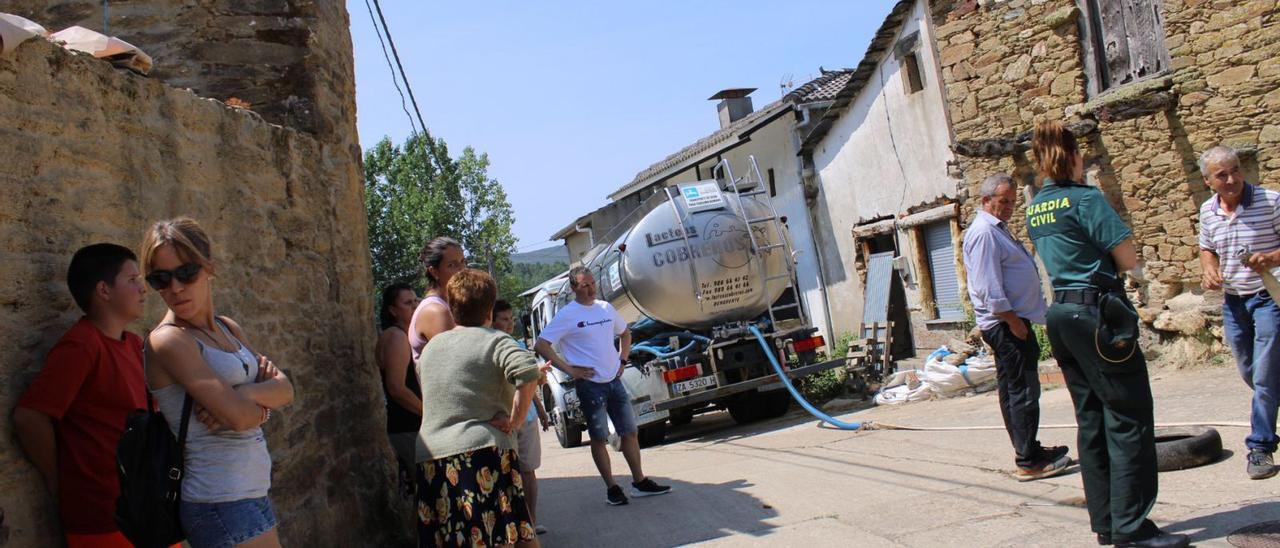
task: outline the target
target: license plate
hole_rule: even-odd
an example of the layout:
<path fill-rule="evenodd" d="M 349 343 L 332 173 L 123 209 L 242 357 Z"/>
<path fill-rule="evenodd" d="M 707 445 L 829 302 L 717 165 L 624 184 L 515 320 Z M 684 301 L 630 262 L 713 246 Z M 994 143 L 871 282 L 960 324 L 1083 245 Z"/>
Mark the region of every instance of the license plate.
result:
<path fill-rule="evenodd" d="M 683 393 L 698 389 L 715 386 L 717 384 L 714 375 L 710 375 L 679 382 L 673 383 L 672 388 L 674 392 Z"/>
<path fill-rule="evenodd" d="M 645 401 L 636 405 L 637 416 L 643 416 L 651 414 L 657 411 L 656 410 L 654 403 L 649 401 Z"/>

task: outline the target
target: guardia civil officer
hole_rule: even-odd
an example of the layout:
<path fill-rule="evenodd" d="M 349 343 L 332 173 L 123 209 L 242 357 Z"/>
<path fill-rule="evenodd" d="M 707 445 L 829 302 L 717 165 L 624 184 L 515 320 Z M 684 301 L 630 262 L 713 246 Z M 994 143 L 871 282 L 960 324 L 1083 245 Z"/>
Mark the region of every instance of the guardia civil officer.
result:
<path fill-rule="evenodd" d="M 1033 134 L 1033 149 L 1044 185 L 1027 208 L 1027 228 L 1051 279 L 1055 297 L 1046 317 L 1049 340 L 1074 403 L 1078 428 L 1078 454 L 1091 525 L 1099 544 L 1142 547 L 1183 547 L 1189 544 L 1188 536 L 1165 533 L 1147 518 L 1157 496 L 1157 465 L 1154 438 L 1153 403 L 1145 359 L 1137 344 L 1137 315 L 1124 293 L 1118 274 L 1136 267 L 1136 254 L 1131 232 L 1098 188 L 1083 185 L 1083 161 L 1075 137 L 1057 121 L 1038 123 Z"/>

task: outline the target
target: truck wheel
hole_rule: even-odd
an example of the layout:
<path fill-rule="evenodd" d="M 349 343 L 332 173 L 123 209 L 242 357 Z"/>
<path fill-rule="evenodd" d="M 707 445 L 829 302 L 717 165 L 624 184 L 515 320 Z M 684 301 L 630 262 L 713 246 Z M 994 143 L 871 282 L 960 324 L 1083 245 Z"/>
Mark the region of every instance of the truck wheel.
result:
<path fill-rule="evenodd" d="M 582 431 L 575 426 L 566 424 L 566 418 L 563 410 L 557 407 L 552 411 L 552 420 L 559 444 L 564 448 L 574 448 L 580 446 L 582 442 Z"/>
<path fill-rule="evenodd" d="M 683 426 L 691 423 L 693 419 L 693 408 L 680 408 L 682 409 L 671 410 L 669 413 L 669 421 L 672 426 Z"/>
<path fill-rule="evenodd" d="M 784 415 L 789 411 L 792 401 L 790 394 L 786 389 L 761 394 L 758 398 L 760 409 L 761 417 L 767 419 L 780 417 Z"/>
<path fill-rule="evenodd" d="M 1215 429 L 1207 427 L 1182 427 L 1178 428 L 1162 428 L 1155 431 L 1157 467 L 1160 472 L 1186 469 L 1211 463 L 1219 459 L 1223 451 L 1220 435 Z"/>
<path fill-rule="evenodd" d="M 649 447 L 661 444 L 664 441 L 666 433 L 666 422 L 660 422 L 654 424 L 648 425 L 639 429 L 638 434 L 638 440 L 640 447 Z"/>
<path fill-rule="evenodd" d="M 740 424 L 746 424 L 758 421 L 764 418 L 761 411 L 759 398 L 755 397 L 757 393 L 751 393 L 750 396 L 736 398 L 727 405 L 730 414 L 734 421 Z"/>

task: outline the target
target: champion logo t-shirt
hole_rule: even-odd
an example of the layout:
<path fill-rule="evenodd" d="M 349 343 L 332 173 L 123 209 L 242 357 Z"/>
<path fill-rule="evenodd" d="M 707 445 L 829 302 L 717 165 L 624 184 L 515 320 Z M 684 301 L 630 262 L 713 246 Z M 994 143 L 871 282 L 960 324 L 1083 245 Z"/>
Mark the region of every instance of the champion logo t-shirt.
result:
<path fill-rule="evenodd" d="M 594 369 L 596 374 L 589 380 L 599 383 L 611 382 L 617 375 L 620 367 L 619 353 L 614 343 L 615 338 L 625 332 L 627 325 L 615 308 L 606 301 L 597 300 L 591 305 L 582 305 L 573 300 L 561 309 L 539 335 L 540 338 L 560 347 L 561 354 L 569 364 Z"/>

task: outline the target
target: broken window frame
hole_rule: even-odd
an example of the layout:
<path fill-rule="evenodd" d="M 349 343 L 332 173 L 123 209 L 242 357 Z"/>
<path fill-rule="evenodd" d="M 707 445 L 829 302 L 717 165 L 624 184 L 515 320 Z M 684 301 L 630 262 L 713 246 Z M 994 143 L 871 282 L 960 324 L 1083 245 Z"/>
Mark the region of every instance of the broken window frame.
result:
<path fill-rule="evenodd" d="M 1165 42 L 1164 19 L 1160 0 L 1076 0 L 1080 13 L 1080 33 L 1081 53 L 1086 83 L 1087 96 L 1091 98 L 1117 87 L 1167 74 L 1170 70 L 1172 60 Z M 1123 49 L 1117 40 L 1113 48 L 1112 59 L 1108 60 L 1106 28 L 1124 27 Z"/>

